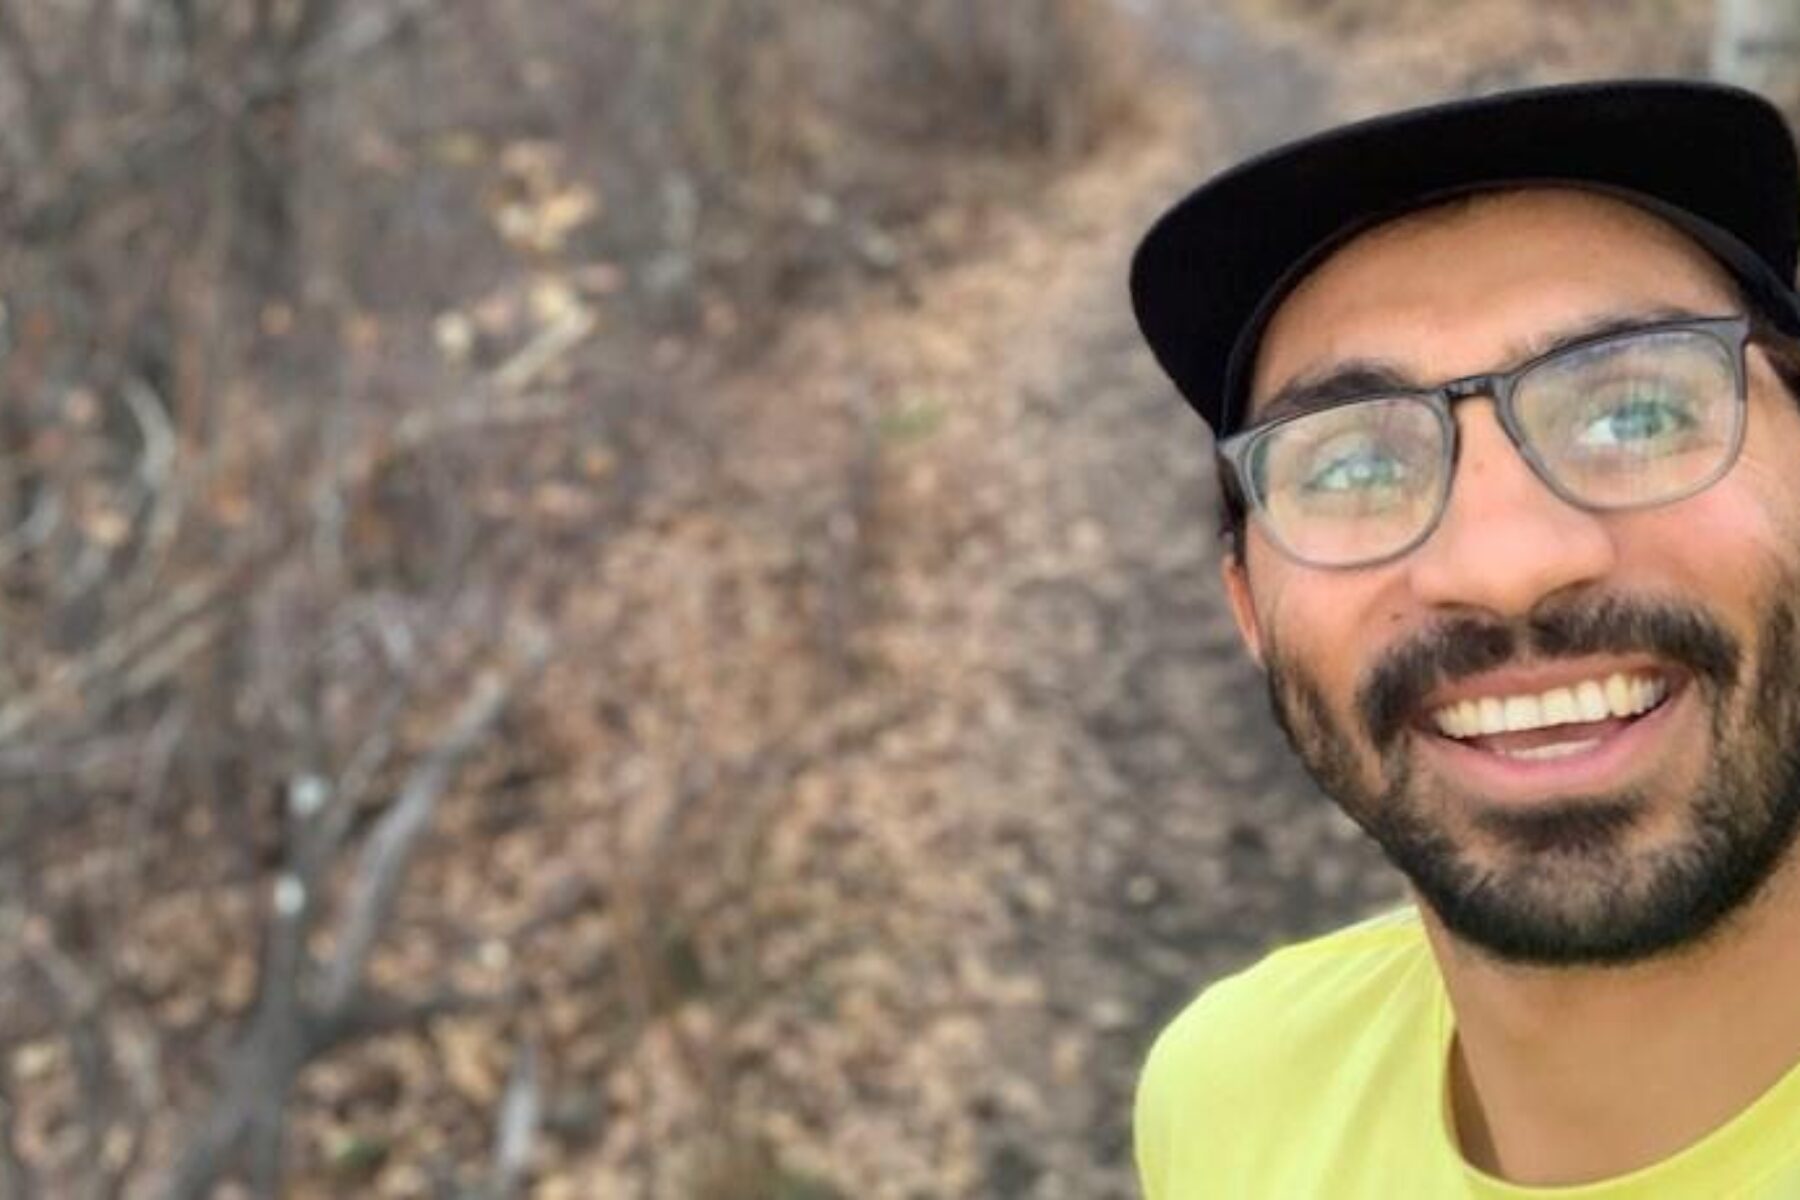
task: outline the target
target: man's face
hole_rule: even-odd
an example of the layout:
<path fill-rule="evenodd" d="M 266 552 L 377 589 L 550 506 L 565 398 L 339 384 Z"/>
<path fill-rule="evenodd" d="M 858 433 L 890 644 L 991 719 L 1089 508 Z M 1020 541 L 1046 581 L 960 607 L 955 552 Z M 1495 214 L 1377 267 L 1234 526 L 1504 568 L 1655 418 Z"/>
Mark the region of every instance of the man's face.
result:
<path fill-rule="evenodd" d="M 1593 514 L 1560 500 L 1537 478 L 1505 435 L 1486 397 L 1456 407 L 1461 447 L 1447 510 L 1431 538 L 1404 557 L 1372 567 L 1323 571 L 1282 557 L 1253 525 L 1225 577 L 1242 632 L 1267 671 L 1276 713 L 1320 783 L 1376 838 L 1451 932 L 1505 960 L 1542 963 L 1629 962 L 1695 941 L 1744 905 L 1787 856 L 1800 806 L 1800 413 L 1757 348 L 1750 349 L 1745 444 L 1733 468 L 1712 487 L 1664 507 Z M 1282 304 L 1263 339 L 1252 389 L 1252 411 L 1283 387 L 1372 360 L 1422 386 L 1510 367 L 1566 332 L 1642 313 L 1646 323 L 1673 310 L 1711 316 L 1742 311 L 1733 287 L 1709 257 L 1671 227 L 1623 203 L 1574 192 L 1539 190 L 1487 197 L 1406 218 L 1356 239 L 1325 262 Z M 1597 687 L 1611 700 L 1605 719 L 1487 735 L 1447 736 L 1438 723 L 1486 703 L 1555 705 Z"/>

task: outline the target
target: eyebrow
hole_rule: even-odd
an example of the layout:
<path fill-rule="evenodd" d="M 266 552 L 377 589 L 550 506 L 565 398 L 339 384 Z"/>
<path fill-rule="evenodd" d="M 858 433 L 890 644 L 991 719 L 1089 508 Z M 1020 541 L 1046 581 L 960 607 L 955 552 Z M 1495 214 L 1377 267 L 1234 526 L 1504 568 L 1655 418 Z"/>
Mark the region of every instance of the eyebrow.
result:
<path fill-rule="evenodd" d="M 1247 427 L 1365 395 L 1396 391 L 1429 391 L 1447 381 L 1426 385 L 1390 359 L 1354 358 L 1329 363 L 1305 372 L 1280 387 L 1261 408 L 1254 408 Z M 1566 327 L 1535 335 L 1509 347 L 1505 359 L 1509 370 L 1553 352 L 1581 342 L 1673 321 L 1699 319 L 1708 316 L 1680 306 L 1662 306 L 1603 314 Z"/>

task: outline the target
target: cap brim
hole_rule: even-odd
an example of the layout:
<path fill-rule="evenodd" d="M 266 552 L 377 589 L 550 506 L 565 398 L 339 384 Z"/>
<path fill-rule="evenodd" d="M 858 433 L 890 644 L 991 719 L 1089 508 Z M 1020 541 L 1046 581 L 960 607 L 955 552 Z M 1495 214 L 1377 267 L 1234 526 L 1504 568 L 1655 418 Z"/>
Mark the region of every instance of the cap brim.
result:
<path fill-rule="evenodd" d="M 1265 153 L 1208 181 L 1162 216 L 1139 245 L 1131 269 L 1132 302 L 1141 328 L 1160 363 L 1189 403 L 1222 435 L 1237 425 L 1236 401 L 1262 321 L 1296 274 L 1355 232 L 1440 199 L 1479 190 L 1536 183 L 1597 188 L 1638 201 L 1685 227 L 1757 293 L 1776 292 L 1786 318 L 1794 319 L 1791 288 L 1800 233 L 1800 192 L 1792 137 L 1778 110 L 1756 94 L 1723 85 L 1669 80 L 1566 85 L 1461 101 L 1384 116 L 1323 133 Z"/>

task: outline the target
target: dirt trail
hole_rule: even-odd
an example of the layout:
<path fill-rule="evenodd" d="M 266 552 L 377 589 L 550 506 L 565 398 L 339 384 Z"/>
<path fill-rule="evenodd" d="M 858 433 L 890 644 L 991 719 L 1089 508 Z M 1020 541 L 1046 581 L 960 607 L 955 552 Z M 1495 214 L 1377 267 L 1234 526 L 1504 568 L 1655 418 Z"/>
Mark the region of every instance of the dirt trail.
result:
<path fill-rule="evenodd" d="M 854 658 L 875 682 L 866 689 L 908 712 L 873 750 L 833 760 L 833 819 L 905 843 L 873 870 L 890 873 L 880 913 L 846 899 L 831 912 L 838 931 L 881 946 L 904 978 L 871 1001 L 908 1029 L 903 1051 L 890 1030 L 859 1043 L 864 1063 L 845 1089 L 887 1088 L 909 1100 L 835 1125 L 829 1157 L 866 1144 L 937 1147 L 929 1169 L 904 1149 L 871 1169 L 864 1195 L 1103 1200 L 1133 1196 L 1128 1116 L 1135 1073 L 1155 1029 L 1203 984 L 1274 944 L 1339 923 L 1393 897 L 1394 879 L 1292 763 L 1268 715 L 1261 679 L 1244 657 L 1218 590 L 1210 454 L 1203 426 L 1182 407 L 1142 346 L 1125 301 L 1126 260 L 1155 209 L 1230 156 L 1290 134 L 1315 117 L 1330 86 L 1294 50 L 1260 42 L 1224 8 L 1197 0 L 1164 0 L 1141 13 L 1174 61 L 1153 99 L 1154 125 L 1066 177 L 966 263 L 925 282 L 909 302 L 824 323 L 791 343 L 777 369 L 812 391 L 841 392 L 839 440 L 860 409 L 881 443 L 862 516 L 845 529 L 868 573 L 841 606 L 864 631 Z M 829 458 L 832 424 L 813 423 L 805 443 Z M 766 436 L 794 445 L 801 437 L 780 419 Z"/>
<path fill-rule="evenodd" d="M 995 470 L 1012 474 L 1017 487 L 987 640 L 1004 653 L 1000 674 L 1020 715 L 1015 739 L 973 748 L 972 773 L 992 772 L 992 786 L 1029 778 L 1013 799 L 1033 812 L 1026 853 L 1044 862 L 1058 902 L 1044 919 L 1019 923 L 1013 953 L 1047 967 L 1049 1017 L 1083 1021 L 1093 1031 L 1086 1088 L 1066 1094 L 1062 1119 L 1077 1161 L 1052 1165 L 1064 1183 L 1017 1195 L 1127 1196 L 1129 1087 L 1153 1030 L 1203 983 L 1279 942 L 1339 923 L 1396 895 L 1394 877 L 1294 765 L 1268 715 L 1262 681 L 1243 655 L 1218 588 L 1213 489 L 1205 431 L 1154 369 L 1125 308 L 1125 259 L 1148 211 L 1114 206 L 1085 250 L 1090 276 L 1010 347 L 1020 400 L 992 416 Z M 1131 205 L 1154 205 L 1227 159 L 1297 133 L 1317 118 L 1328 85 L 1290 49 L 1262 45 L 1216 5 L 1169 2 L 1161 14 L 1184 76 L 1204 82 L 1194 154 L 1176 154 Z"/>

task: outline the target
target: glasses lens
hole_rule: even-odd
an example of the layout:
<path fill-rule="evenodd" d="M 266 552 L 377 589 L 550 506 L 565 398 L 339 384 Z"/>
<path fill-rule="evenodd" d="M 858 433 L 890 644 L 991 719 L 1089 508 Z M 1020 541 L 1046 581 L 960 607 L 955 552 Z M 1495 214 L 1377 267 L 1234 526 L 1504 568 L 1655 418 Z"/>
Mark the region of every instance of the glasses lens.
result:
<path fill-rule="evenodd" d="M 1270 534 L 1294 556 L 1317 565 L 1349 565 L 1373 561 L 1402 551 L 1425 533 L 1436 519 L 1444 497 L 1450 463 L 1449 432 L 1435 407 L 1420 397 L 1375 398 L 1311 413 L 1268 427 L 1247 453 L 1248 481 Z"/>
<path fill-rule="evenodd" d="M 1740 396 L 1739 351 L 1722 339 L 1697 331 L 1669 330 L 1634 335 L 1571 350 L 1526 374 L 1515 386 L 1514 407 L 1522 436 L 1554 484 L 1572 500 L 1597 508 L 1624 508 L 1673 500 L 1711 482 L 1729 462 L 1739 438 L 1743 407 Z"/>

